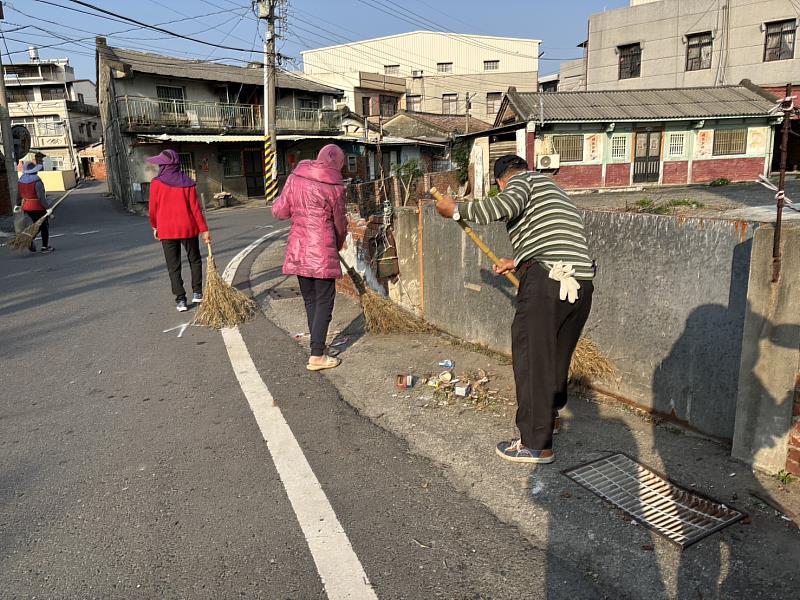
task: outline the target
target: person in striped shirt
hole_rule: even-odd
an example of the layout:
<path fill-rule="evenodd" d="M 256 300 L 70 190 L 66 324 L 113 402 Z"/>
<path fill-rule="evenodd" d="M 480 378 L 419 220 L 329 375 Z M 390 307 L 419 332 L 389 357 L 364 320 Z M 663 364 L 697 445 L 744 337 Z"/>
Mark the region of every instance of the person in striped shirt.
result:
<path fill-rule="evenodd" d="M 591 309 L 595 267 L 590 255 L 581 214 L 566 194 L 547 176 L 529 170 L 526 161 L 519 156 L 507 155 L 496 160 L 494 172 L 501 194 L 472 202 L 457 203 L 449 196 L 436 204 L 441 216 L 485 224 L 495 221 L 505 222 L 514 252 L 514 259 L 501 259 L 501 265 L 493 268 L 497 275 L 515 271 L 520 279 L 516 311 L 512 326 L 512 357 L 518 407 L 516 417 L 520 439 L 498 443 L 495 451 L 506 460 L 529 463 L 550 463 L 554 461 L 553 436 L 561 428 L 557 412 L 566 405 L 569 364 Z"/>

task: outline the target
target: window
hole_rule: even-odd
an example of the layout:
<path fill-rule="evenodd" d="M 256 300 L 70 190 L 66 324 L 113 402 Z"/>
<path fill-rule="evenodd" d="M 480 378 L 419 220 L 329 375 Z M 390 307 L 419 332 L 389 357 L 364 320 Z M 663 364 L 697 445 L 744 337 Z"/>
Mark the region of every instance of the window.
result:
<path fill-rule="evenodd" d="M 195 171 L 193 165 L 193 157 L 192 153 L 179 153 L 180 167 L 182 172 L 191 178 L 196 180 L 196 176 Z"/>
<path fill-rule="evenodd" d="M 400 74 L 400 65 L 385 65 L 384 68 L 384 73 L 385 75 L 396 76 Z"/>
<path fill-rule="evenodd" d="M 695 34 L 687 36 L 687 48 L 686 71 L 694 71 L 707 69 L 711 69 L 712 53 L 713 45 L 711 32 Z"/>
<path fill-rule="evenodd" d="M 6 89 L 8 102 L 34 102 L 34 95 L 33 88 L 26 88 L 8 87 Z"/>
<path fill-rule="evenodd" d="M 242 158 L 240 150 L 226 150 L 222 152 L 223 172 L 223 177 L 238 177 L 242 175 Z"/>
<path fill-rule="evenodd" d="M 611 141 L 611 159 L 622 160 L 628 159 L 628 140 L 627 136 L 618 135 L 616 136 L 612 136 Z"/>
<path fill-rule="evenodd" d="M 410 112 L 419 112 L 421 109 L 421 101 L 422 97 L 419 95 L 410 95 L 406 97 L 407 109 Z"/>
<path fill-rule="evenodd" d="M 488 60 L 483 63 L 484 67 L 484 71 L 494 71 L 499 69 L 499 60 Z"/>
<path fill-rule="evenodd" d="M 62 100 L 66 99 L 65 90 L 62 86 L 55 86 L 53 87 L 40 87 L 41 96 L 43 101 L 54 100 Z"/>
<path fill-rule="evenodd" d="M 300 109 L 309 110 L 319 110 L 321 107 L 321 102 L 319 98 L 298 98 L 299 106 Z"/>
<path fill-rule="evenodd" d="M 714 131 L 713 148 L 713 156 L 719 156 L 746 154 L 747 138 L 747 129 L 724 129 Z"/>
<path fill-rule="evenodd" d="M 442 73 L 452 73 L 453 69 L 453 62 L 444 62 L 442 63 L 437 63 L 437 72 Z"/>
<path fill-rule="evenodd" d="M 636 78 L 640 76 L 641 64 L 641 45 L 638 43 L 618 47 L 619 57 L 619 80 L 625 79 Z"/>
<path fill-rule="evenodd" d="M 353 155 L 348 155 L 348 157 L 347 170 L 352 173 L 358 172 L 357 171 L 357 156 Z"/>
<path fill-rule="evenodd" d="M 458 100 L 458 94 L 444 94 L 442 97 L 442 114 L 457 114 Z"/>
<path fill-rule="evenodd" d="M 779 21 L 766 24 L 765 44 L 764 55 L 764 62 L 792 59 L 794 56 L 794 52 L 796 32 L 796 19 Z"/>
<path fill-rule="evenodd" d="M 51 167 L 53 171 L 61 171 L 65 170 L 65 164 L 64 157 L 60 156 L 49 156 L 50 160 L 52 166 Z"/>
<path fill-rule="evenodd" d="M 371 97 L 362 97 L 362 116 L 368 117 L 371 116 Z"/>
<path fill-rule="evenodd" d="M 669 138 L 668 155 L 671 157 L 680 157 L 684 155 L 685 143 L 685 134 L 681 133 L 672 133 Z"/>
<path fill-rule="evenodd" d="M 584 139 L 583 135 L 557 135 L 553 137 L 553 147 L 556 153 L 560 155 L 561 162 L 579 162 L 583 160 L 583 143 Z"/>
<path fill-rule="evenodd" d="M 82 135 L 84 133 L 85 129 L 85 124 L 81 123 L 79 126 L 79 131 Z"/>
<path fill-rule="evenodd" d="M 84 94 L 80 93 L 77 94 L 79 104 L 80 103 L 83 104 L 85 103 L 85 98 Z"/>
<path fill-rule="evenodd" d="M 159 109 L 161 113 L 170 114 L 182 114 L 184 111 L 184 92 L 183 88 L 170 86 L 160 86 L 156 85 L 156 90 L 159 101 Z"/>
<path fill-rule="evenodd" d="M 393 96 L 389 96 L 381 95 L 379 101 L 380 99 L 380 115 L 384 117 L 390 117 L 395 115 L 397 111 L 398 103 L 398 98 Z"/>
<path fill-rule="evenodd" d="M 503 92 L 491 92 L 486 94 L 487 115 L 495 115 L 499 109 L 502 101 L 503 96 Z"/>

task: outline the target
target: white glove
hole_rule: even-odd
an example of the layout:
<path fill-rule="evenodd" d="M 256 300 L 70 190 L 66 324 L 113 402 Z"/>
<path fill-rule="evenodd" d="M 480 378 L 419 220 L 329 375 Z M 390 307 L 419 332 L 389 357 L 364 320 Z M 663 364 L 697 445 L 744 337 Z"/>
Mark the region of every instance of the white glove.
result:
<path fill-rule="evenodd" d="M 560 300 L 568 300 L 571 304 L 576 302 L 578 298 L 578 292 L 580 285 L 574 277 L 575 271 L 574 267 L 570 264 L 566 264 L 560 261 L 553 265 L 549 273 L 549 278 L 560 282 L 560 290 L 559 294 Z"/>
<path fill-rule="evenodd" d="M 21 209 L 21 206 L 17 205 L 16 204 L 13 208 L 13 213 L 19 213 Z"/>

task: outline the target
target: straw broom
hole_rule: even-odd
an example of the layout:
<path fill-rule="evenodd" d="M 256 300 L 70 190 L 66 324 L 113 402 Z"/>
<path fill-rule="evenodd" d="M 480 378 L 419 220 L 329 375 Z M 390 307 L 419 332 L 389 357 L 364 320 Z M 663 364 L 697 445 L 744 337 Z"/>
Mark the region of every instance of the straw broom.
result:
<path fill-rule="evenodd" d="M 573 354 L 569 372 L 569 380 L 577 382 L 586 381 L 606 377 L 614 373 L 614 367 L 607 357 L 601 352 L 594 342 L 585 337 L 581 337 Z M 459 219 L 457 223 L 478 247 L 495 265 L 500 266 L 500 260 L 496 255 L 463 220 Z M 515 288 L 519 288 L 520 282 L 514 274 L 506 271 L 505 276 L 513 284 Z M 437 202 L 444 198 L 440 192 L 434 187 L 429 191 Z"/>
<path fill-rule="evenodd" d="M 400 333 L 415 333 L 428 332 L 432 330 L 431 326 L 418 317 L 400 307 L 391 301 L 381 296 L 367 287 L 362 277 L 350 266 L 346 262 L 340 253 L 339 259 L 353 282 L 361 301 L 366 323 L 366 329 L 371 333 L 379 334 Z"/>
<path fill-rule="evenodd" d="M 206 326 L 216 329 L 235 327 L 244 322 L 256 312 L 257 306 L 255 301 L 230 285 L 225 281 L 217 270 L 213 254 L 210 240 L 207 244 L 208 251 L 206 280 L 203 293 L 203 300 L 192 323 L 199 325 Z"/>
<path fill-rule="evenodd" d="M 17 251 L 21 251 L 29 248 L 33 241 L 39 233 L 40 230 L 46 219 L 52 214 L 54 210 L 73 190 L 69 190 L 56 201 L 53 206 L 47 209 L 46 214 L 17 234 L 8 244 L 10 248 Z"/>

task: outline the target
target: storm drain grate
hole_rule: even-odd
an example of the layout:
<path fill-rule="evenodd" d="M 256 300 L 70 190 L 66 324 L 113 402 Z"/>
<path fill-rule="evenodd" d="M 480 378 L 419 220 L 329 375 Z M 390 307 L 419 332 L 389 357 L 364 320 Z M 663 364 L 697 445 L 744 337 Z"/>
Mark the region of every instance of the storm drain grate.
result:
<path fill-rule="evenodd" d="M 640 523 L 684 548 L 743 518 L 745 514 L 717 502 L 680 488 L 665 478 L 623 454 L 620 453 L 567 470 L 564 474 L 622 510 Z"/>

